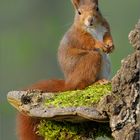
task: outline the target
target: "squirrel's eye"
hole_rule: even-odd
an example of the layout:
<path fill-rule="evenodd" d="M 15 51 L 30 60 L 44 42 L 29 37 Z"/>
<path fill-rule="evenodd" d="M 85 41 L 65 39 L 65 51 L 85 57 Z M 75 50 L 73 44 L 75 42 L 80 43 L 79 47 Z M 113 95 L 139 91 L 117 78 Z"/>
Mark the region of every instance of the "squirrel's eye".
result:
<path fill-rule="evenodd" d="M 81 15 L 81 13 L 78 9 L 78 14 Z"/>
<path fill-rule="evenodd" d="M 99 9 L 100 8 L 96 7 L 96 11 L 99 11 Z"/>

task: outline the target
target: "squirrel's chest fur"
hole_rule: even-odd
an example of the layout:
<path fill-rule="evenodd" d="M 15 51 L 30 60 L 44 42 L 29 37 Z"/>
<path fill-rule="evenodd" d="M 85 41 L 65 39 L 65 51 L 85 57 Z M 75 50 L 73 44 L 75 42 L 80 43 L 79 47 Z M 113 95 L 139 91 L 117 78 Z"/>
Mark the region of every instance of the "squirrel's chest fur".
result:
<path fill-rule="evenodd" d="M 102 41 L 103 41 L 103 37 L 106 31 L 107 30 L 103 27 L 100 27 L 100 26 L 96 29 L 88 30 L 86 34 L 82 34 L 77 32 L 74 32 L 75 30 L 71 32 L 71 30 L 66 33 L 61 42 L 58 51 L 58 59 L 61 67 L 65 75 L 71 71 L 72 71 L 78 60 L 80 56 L 78 55 L 71 55 L 70 52 L 70 47 L 77 48 L 85 50 L 92 50 L 94 47 L 96 39 Z M 102 52 L 98 52 L 101 54 L 102 58 L 101 69 L 98 75 L 97 76 L 97 80 L 105 78 L 105 79 L 109 79 L 110 71 L 111 68 L 110 61 L 108 54 Z M 91 66 L 92 69 L 94 69 L 94 67 Z M 89 34 L 90 32 L 91 36 Z"/>
<path fill-rule="evenodd" d="M 101 52 L 102 58 L 101 70 L 98 76 L 98 79 L 104 79 L 102 78 L 109 79 L 110 74 L 111 70 L 111 63 L 109 55 L 105 53 Z M 87 30 L 93 37 L 102 42 L 103 41 L 103 37 L 107 30 L 106 28 L 100 25 L 96 26 L 96 28 L 89 29 Z"/>
<path fill-rule="evenodd" d="M 103 37 L 104 35 L 107 31 L 108 30 L 104 27 L 100 25 L 95 26 L 97 27 L 92 28 L 88 28 L 87 31 L 88 32 L 96 39 L 100 41 L 103 41 Z"/>

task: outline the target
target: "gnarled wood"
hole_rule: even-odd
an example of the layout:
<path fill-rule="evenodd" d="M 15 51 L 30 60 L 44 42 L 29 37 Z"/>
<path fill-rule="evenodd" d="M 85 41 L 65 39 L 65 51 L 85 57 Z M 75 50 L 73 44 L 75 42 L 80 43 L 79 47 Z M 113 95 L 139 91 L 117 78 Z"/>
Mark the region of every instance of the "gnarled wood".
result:
<path fill-rule="evenodd" d="M 101 105 L 100 108 L 103 111 L 107 110 L 106 111 L 106 112 L 109 116 L 110 122 L 110 126 L 112 130 L 112 134 L 115 140 L 139 140 L 140 138 L 140 19 L 137 25 L 136 25 L 134 30 L 130 32 L 129 39 L 135 50 L 134 53 L 133 53 L 123 60 L 122 61 L 122 65 L 120 69 L 117 73 L 112 80 L 112 93 L 109 97 L 108 95 L 101 104 L 106 104 L 104 108 L 103 109 Z"/>
<path fill-rule="evenodd" d="M 8 98 L 19 111 L 27 115 L 36 117 L 51 118 L 55 120 L 70 121 L 74 121 L 79 122 L 89 120 L 89 121 L 104 122 L 109 119 L 110 127 L 112 131 L 112 135 L 115 140 L 140 140 L 140 19 L 135 28 L 135 29 L 130 32 L 129 37 L 130 42 L 134 48 L 134 52 L 122 61 L 122 65 L 120 69 L 117 73 L 112 80 L 112 93 L 106 96 L 99 102 L 93 107 L 77 107 L 57 108 L 53 107 L 47 108 L 44 105 L 44 99 L 50 98 L 54 95 L 51 93 L 42 94 L 41 92 L 35 91 L 35 93 L 30 93 L 23 91 L 11 92 L 8 94 Z M 85 140 L 89 140 L 86 137 Z M 95 127 L 93 125 L 93 130 Z"/>

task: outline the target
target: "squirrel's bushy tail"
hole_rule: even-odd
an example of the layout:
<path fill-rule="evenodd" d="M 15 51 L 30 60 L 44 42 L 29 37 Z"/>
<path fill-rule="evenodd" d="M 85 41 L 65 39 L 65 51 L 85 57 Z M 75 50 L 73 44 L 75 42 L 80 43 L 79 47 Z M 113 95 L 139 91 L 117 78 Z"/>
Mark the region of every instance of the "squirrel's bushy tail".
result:
<path fill-rule="evenodd" d="M 30 116 L 25 116 L 20 113 L 20 115 L 19 113 L 17 119 L 18 123 L 17 126 L 17 131 L 19 138 L 19 140 L 42 140 L 44 139 L 36 134 L 37 128 L 38 123 L 39 125 L 40 120 L 36 118 L 28 117 Z"/>
<path fill-rule="evenodd" d="M 51 80 L 41 81 L 35 84 L 30 86 L 31 87 L 26 88 L 29 90 L 31 89 L 32 91 L 32 89 L 35 90 L 41 90 L 43 92 L 54 92 L 65 91 L 66 89 L 65 85 L 65 81 L 63 80 L 59 80 L 53 79 Z"/>
<path fill-rule="evenodd" d="M 70 80 L 72 81 L 68 81 L 66 82 L 65 80 L 61 80 L 53 79 L 51 80 L 41 81 L 33 85 L 32 85 L 26 89 L 24 90 L 39 90 L 43 92 L 53 92 L 53 93 L 66 91 L 71 90 L 82 89 L 91 84 L 93 83 L 89 81 L 84 80 L 86 81 L 82 81 L 78 82 L 76 80 L 74 81 Z"/>

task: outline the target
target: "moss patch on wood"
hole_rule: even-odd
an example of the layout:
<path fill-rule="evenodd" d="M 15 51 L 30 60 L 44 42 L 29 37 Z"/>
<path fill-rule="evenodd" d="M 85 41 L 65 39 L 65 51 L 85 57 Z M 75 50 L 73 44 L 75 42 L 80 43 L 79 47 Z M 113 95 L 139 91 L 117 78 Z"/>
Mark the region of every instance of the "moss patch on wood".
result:
<path fill-rule="evenodd" d="M 101 137 L 105 140 L 105 139 L 109 139 L 111 140 L 113 138 L 110 136 L 111 132 L 109 126 L 109 124 L 101 124 L 93 122 L 80 123 L 76 124 L 65 122 L 47 121 L 43 120 L 39 125 L 37 134 L 44 137 L 45 139 L 46 140 L 78 140 L 85 139 L 85 140 L 89 139 L 94 140 L 100 137 Z"/>
<path fill-rule="evenodd" d="M 46 140 L 82 140 L 80 139 L 89 140 L 87 139 L 96 140 L 100 140 L 95 138 L 99 137 L 97 138 L 101 137 L 105 140 L 108 139 L 112 139 L 111 135 L 110 137 L 111 132 L 110 129 L 109 124 L 105 123 L 99 123 L 90 121 L 90 122 L 75 123 L 67 122 L 62 122 L 52 121 L 42 120 L 38 126 L 38 130 L 37 134 L 44 137 L 45 139 Z M 51 107 L 63 107 L 77 107 L 81 106 L 92 107 L 100 101 L 103 96 L 108 94 L 110 93 L 112 89 L 111 84 L 102 85 L 96 84 L 86 88 L 83 90 L 77 90 L 73 91 L 61 92 L 58 94 L 53 95 L 45 100 L 45 104 L 48 108 Z"/>
<path fill-rule="evenodd" d="M 105 95 L 106 95 L 110 93 L 112 88 L 111 89 L 111 84 L 99 85 L 101 84 L 97 84 L 90 86 L 86 88 L 83 90 L 77 90 L 73 91 L 61 92 L 58 94 L 54 95 L 50 98 L 46 99 L 45 104 L 48 107 L 74 107 L 83 106 L 87 106 L 89 107 L 94 105 L 99 102 L 101 98 Z"/>

